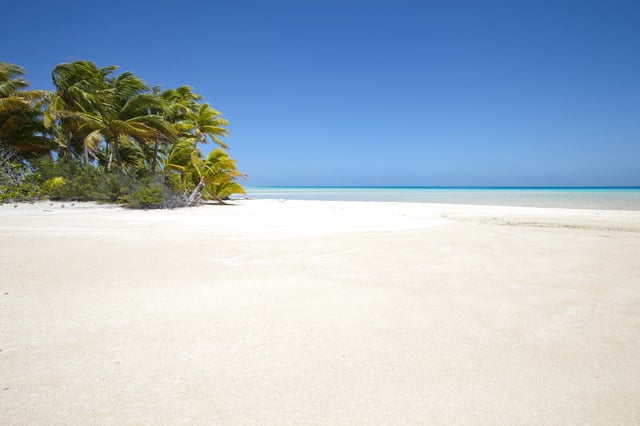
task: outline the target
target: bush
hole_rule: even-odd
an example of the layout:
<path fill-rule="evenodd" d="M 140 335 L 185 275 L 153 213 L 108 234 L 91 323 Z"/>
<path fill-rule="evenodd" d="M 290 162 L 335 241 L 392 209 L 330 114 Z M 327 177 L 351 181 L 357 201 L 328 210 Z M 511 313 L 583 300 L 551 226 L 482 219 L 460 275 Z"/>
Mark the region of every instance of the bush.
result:
<path fill-rule="evenodd" d="M 22 163 L 3 159 L 0 162 L 0 203 L 24 201 L 34 201 L 42 198 L 45 192 L 42 186 L 39 182 L 39 176 L 31 171 L 28 166 Z"/>
<path fill-rule="evenodd" d="M 54 160 L 50 158 L 42 158 L 37 160 L 33 161 L 33 166 L 38 172 L 42 183 L 50 198 L 59 200 L 92 201 L 96 200 L 111 201 L 108 197 L 104 197 L 101 190 L 101 183 L 103 180 L 103 173 L 94 167 L 90 166 L 84 166 L 73 160 L 62 159 Z"/>
<path fill-rule="evenodd" d="M 146 209 L 183 207 L 187 205 L 186 199 L 182 194 L 171 189 L 166 185 L 160 176 L 144 178 L 140 181 L 133 180 L 128 183 L 132 186 L 129 193 L 120 197 L 119 202 L 130 208 L 141 208 Z"/>
<path fill-rule="evenodd" d="M 136 188 L 130 195 L 126 204 L 127 207 L 134 208 L 142 208 L 146 209 L 151 208 L 160 208 L 164 207 L 163 189 L 160 185 L 151 183 L 143 183 Z"/>
<path fill-rule="evenodd" d="M 12 184 L 0 184 L 0 203 L 13 202 L 35 201 L 43 198 L 44 192 L 40 186 L 33 183 L 23 182 L 22 183 Z"/>
<path fill-rule="evenodd" d="M 59 176 L 46 180 L 43 185 L 46 193 L 50 199 L 64 199 L 66 194 L 65 195 L 65 191 L 68 186 L 68 180 Z"/>
<path fill-rule="evenodd" d="M 148 177 L 134 176 L 115 172 L 107 173 L 92 165 L 85 165 L 74 160 L 62 159 L 52 159 L 47 157 L 34 160 L 29 164 L 4 162 L 0 168 L 0 202 L 29 201 L 47 197 L 53 200 L 92 201 L 121 204 L 130 208 L 172 208 L 186 206 L 185 195 L 168 187 L 161 176 Z"/>

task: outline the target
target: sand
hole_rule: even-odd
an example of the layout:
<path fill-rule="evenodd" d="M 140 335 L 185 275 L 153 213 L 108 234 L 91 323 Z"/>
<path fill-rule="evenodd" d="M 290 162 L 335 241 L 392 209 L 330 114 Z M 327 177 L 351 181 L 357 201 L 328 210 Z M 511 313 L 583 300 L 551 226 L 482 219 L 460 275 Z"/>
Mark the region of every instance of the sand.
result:
<path fill-rule="evenodd" d="M 82 203 L 0 205 L 0 424 L 506 424 L 640 424 L 640 212 L 391 203 L 248 200 L 229 207 L 207 206 L 169 211 L 133 211 Z"/>

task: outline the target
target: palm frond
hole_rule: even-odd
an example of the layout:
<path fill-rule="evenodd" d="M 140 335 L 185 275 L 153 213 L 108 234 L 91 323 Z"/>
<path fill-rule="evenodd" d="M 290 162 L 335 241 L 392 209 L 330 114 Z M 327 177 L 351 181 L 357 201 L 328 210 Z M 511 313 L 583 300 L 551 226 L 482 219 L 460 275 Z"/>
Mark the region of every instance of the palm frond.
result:
<path fill-rule="evenodd" d="M 0 97 L 0 113 L 6 112 L 26 109 L 30 107 L 30 102 L 26 99 L 22 98 L 18 96 L 13 96 L 9 97 L 3 97 L 5 98 Z"/>

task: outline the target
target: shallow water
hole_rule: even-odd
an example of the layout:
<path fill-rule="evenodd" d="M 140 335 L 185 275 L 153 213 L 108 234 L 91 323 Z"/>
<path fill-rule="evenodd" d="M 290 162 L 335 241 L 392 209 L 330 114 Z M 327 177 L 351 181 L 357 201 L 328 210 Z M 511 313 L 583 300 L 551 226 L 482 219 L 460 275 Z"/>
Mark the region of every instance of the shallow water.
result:
<path fill-rule="evenodd" d="M 373 201 L 439 203 L 535 207 L 620 210 L 640 210 L 640 187 L 626 188 L 492 188 L 400 187 L 247 187 L 247 197 L 255 199 L 327 200 L 344 201 Z"/>

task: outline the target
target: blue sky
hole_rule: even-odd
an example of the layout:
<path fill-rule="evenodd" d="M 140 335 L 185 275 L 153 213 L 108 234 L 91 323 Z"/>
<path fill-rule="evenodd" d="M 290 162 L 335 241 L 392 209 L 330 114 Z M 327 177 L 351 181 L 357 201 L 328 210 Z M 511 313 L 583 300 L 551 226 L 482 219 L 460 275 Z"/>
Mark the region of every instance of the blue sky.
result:
<path fill-rule="evenodd" d="M 19 64 L 27 70 L 27 77 L 34 88 L 51 88 L 50 71 L 58 63 L 73 59 L 88 59 L 102 66 L 115 64 L 140 76 L 149 84 L 167 88 L 190 84 L 230 121 L 230 154 L 249 177 L 248 185 L 527 185 L 640 185 L 640 1 L 368 1 L 352 0 L 332 1 L 138 1 L 46 1 L 14 2 L 2 6 L 0 60 Z"/>

